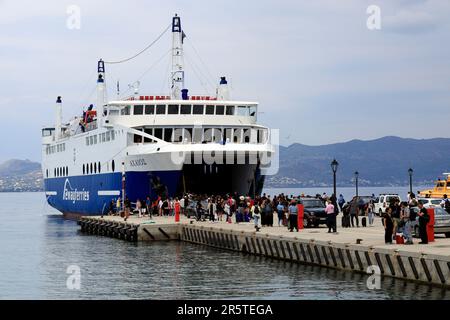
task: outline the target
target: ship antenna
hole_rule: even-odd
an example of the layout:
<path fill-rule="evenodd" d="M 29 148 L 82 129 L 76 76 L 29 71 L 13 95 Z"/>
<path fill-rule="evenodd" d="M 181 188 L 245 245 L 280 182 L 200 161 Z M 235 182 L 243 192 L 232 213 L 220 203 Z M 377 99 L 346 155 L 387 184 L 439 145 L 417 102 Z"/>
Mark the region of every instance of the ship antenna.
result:
<path fill-rule="evenodd" d="M 183 58 L 183 40 L 185 36 L 184 32 L 182 31 L 180 18 L 176 13 L 172 20 L 172 72 L 171 74 L 172 78 L 171 95 L 172 99 L 181 99 L 181 90 L 184 89 L 184 81 Z"/>

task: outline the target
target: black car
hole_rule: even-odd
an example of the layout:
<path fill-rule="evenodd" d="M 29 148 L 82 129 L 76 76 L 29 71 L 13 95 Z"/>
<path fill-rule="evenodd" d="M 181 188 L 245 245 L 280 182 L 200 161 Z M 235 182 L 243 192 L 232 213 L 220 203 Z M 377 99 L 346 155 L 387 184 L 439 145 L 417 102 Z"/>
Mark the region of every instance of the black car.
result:
<path fill-rule="evenodd" d="M 304 217 L 303 221 L 304 227 L 313 227 L 311 226 L 317 227 L 321 224 L 326 224 L 327 216 L 325 209 L 326 207 L 324 203 L 321 199 L 311 198 L 301 198 L 300 201 L 304 206 Z"/>

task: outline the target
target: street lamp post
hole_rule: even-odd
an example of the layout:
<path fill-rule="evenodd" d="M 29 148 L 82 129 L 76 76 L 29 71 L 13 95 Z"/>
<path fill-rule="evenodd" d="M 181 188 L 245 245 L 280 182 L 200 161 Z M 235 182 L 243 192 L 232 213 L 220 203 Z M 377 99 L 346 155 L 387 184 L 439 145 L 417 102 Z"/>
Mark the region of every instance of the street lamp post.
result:
<path fill-rule="evenodd" d="M 355 178 L 355 182 L 356 192 L 356 196 L 358 196 L 358 180 L 359 172 L 357 171 L 354 172 Z"/>
<path fill-rule="evenodd" d="M 409 180 L 410 194 L 412 194 L 412 181 L 413 169 L 411 168 L 409 168 L 408 171 L 409 176 Z"/>
<path fill-rule="evenodd" d="M 333 192 L 335 196 L 337 196 L 336 189 L 336 174 L 339 163 L 335 160 L 337 159 L 332 159 L 334 160 L 330 163 L 333 173 Z"/>

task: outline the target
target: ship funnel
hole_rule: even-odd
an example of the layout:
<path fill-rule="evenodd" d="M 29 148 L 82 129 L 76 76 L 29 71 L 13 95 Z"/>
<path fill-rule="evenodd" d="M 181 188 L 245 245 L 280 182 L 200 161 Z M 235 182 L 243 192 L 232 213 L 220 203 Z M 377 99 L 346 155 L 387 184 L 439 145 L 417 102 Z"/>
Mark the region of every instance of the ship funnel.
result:
<path fill-rule="evenodd" d="M 101 58 L 98 62 L 98 68 L 97 89 L 97 103 L 98 117 L 102 117 L 104 105 L 106 104 L 106 94 L 105 73 L 105 67 L 104 62 Z"/>
<path fill-rule="evenodd" d="M 225 76 L 221 77 L 221 78 L 217 92 L 217 99 L 220 100 L 229 100 L 230 98 L 228 84 Z"/>
<path fill-rule="evenodd" d="M 181 92 L 182 96 L 182 100 L 189 100 L 188 93 L 188 89 L 182 89 Z"/>
<path fill-rule="evenodd" d="M 58 140 L 61 136 L 62 118 L 62 101 L 61 96 L 58 96 L 56 102 L 56 107 L 55 112 L 56 110 L 55 132 L 56 134 L 55 135 Z"/>

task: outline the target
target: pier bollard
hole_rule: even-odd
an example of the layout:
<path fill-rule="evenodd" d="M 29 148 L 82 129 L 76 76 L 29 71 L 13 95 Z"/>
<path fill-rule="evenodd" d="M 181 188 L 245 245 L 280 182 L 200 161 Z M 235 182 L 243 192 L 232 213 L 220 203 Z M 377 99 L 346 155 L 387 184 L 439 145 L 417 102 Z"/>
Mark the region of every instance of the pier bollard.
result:
<path fill-rule="evenodd" d="M 297 204 L 298 214 L 298 229 L 304 229 L 303 218 L 304 220 L 304 205 L 302 204 Z"/>

